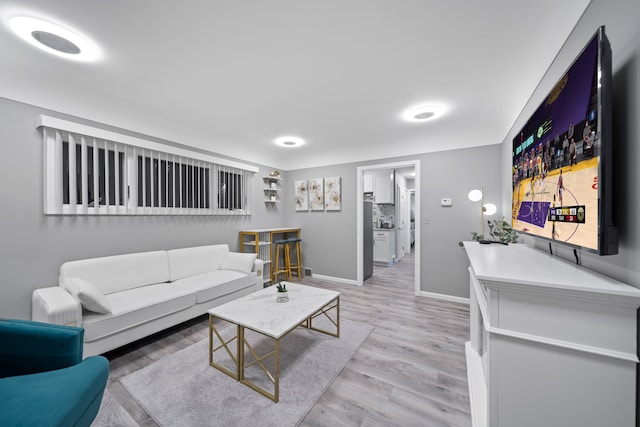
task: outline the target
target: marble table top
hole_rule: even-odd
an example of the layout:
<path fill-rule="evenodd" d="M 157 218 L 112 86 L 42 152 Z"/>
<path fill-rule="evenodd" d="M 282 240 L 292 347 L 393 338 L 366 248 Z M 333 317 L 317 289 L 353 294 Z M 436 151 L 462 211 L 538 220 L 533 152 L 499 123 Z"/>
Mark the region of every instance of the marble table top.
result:
<path fill-rule="evenodd" d="M 277 286 L 271 286 L 261 290 L 208 310 L 209 314 L 256 331 L 276 339 L 280 338 L 327 304 L 336 299 L 340 294 L 339 292 L 287 282 L 283 282 L 288 290 L 289 301 L 282 303 L 276 302 Z"/>

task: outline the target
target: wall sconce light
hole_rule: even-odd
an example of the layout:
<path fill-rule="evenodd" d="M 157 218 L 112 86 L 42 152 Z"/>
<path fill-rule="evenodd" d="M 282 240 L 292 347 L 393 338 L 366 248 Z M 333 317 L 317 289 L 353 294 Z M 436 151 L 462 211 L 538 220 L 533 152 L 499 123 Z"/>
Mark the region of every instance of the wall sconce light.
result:
<path fill-rule="evenodd" d="M 490 216 L 494 215 L 497 211 L 497 207 L 492 203 L 484 203 L 484 199 L 483 188 L 471 190 L 468 194 L 469 201 L 476 202 L 480 201 L 481 211 L 481 227 L 482 237 L 484 240 L 485 228 L 484 226 L 485 222 L 484 215 Z"/>

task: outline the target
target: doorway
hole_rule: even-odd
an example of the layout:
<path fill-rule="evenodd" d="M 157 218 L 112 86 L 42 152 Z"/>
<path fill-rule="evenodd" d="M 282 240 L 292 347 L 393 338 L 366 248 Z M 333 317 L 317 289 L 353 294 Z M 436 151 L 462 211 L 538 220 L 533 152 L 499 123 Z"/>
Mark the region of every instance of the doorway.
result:
<path fill-rule="evenodd" d="M 406 171 L 411 170 L 415 173 L 413 190 L 404 184 L 404 190 L 395 191 L 400 195 L 404 194 L 406 204 L 402 214 L 403 219 L 397 217 L 393 218 L 398 222 L 402 221 L 404 250 L 406 254 L 410 253 L 415 260 L 413 269 L 414 275 L 414 295 L 420 295 L 420 225 L 418 220 L 412 228 L 411 224 L 411 212 L 414 218 L 419 218 L 420 198 L 420 160 L 408 160 L 403 162 L 380 164 L 357 167 L 357 174 L 357 286 L 364 286 L 364 206 L 364 188 L 365 172 L 369 173 L 378 170 L 392 169 Z M 412 252 L 411 247 L 411 229 L 415 238 Z"/>

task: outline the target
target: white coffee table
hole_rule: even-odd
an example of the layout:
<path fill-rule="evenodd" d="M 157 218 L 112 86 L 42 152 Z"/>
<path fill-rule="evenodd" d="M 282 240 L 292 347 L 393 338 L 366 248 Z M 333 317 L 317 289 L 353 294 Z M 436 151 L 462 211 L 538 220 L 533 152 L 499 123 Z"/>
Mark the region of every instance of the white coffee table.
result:
<path fill-rule="evenodd" d="M 300 326 L 333 336 L 339 337 L 340 328 L 339 303 L 339 292 L 287 282 L 283 282 L 288 289 L 289 302 L 276 302 L 277 294 L 276 285 L 266 288 L 209 310 L 209 364 L 212 366 L 276 402 L 279 398 L 280 340 L 296 327 Z M 245 336 L 245 328 L 274 339 L 274 350 L 259 357 Z M 273 385 L 273 393 L 245 378 L 245 368 L 257 363 Z M 237 325 L 235 336 L 225 340 L 214 324 L 215 317 Z M 225 350 L 235 366 L 234 371 L 214 361 L 214 352 Z M 331 331 L 314 327 L 313 320 L 319 316 L 330 320 Z M 268 370 L 263 361 L 270 357 L 274 358 L 273 373 Z M 245 358 L 245 348 L 253 359 L 247 362 Z M 214 341 L 219 342 L 218 346 L 214 348 Z"/>

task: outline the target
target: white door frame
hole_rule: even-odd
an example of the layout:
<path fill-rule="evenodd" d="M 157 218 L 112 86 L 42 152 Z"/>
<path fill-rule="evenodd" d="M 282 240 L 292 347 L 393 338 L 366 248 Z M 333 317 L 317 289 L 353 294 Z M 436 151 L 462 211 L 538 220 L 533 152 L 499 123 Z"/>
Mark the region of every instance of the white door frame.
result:
<path fill-rule="evenodd" d="M 411 250 L 410 241 L 410 195 L 413 191 L 408 189 L 405 187 L 395 186 L 398 192 L 397 196 L 397 204 L 399 207 L 396 220 L 396 228 L 398 232 L 396 240 L 396 251 L 397 259 L 400 260 Z"/>
<path fill-rule="evenodd" d="M 363 203 L 364 199 L 363 195 L 364 187 L 363 181 L 364 177 L 364 172 L 379 169 L 395 169 L 409 167 L 414 167 L 416 175 L 415 178 L 415 233 L 416 237 L 415 242 L 415 269 L 414 274 L 415 288 L 414 292 L 416 296 L 420 296 L 421 292 L 420 285 L 421 282 L 420 277 L 420 261 L 421 225 L 419 220 L 420 216 L 420 198 L 421 194 L 420 187 L 420 160 L 408 160 L 403 162 L 390 163 L 361 166 L 357 168 L 357 246 L 357 285 L 361 287 L 364 283 L 363 260 Z"/>

